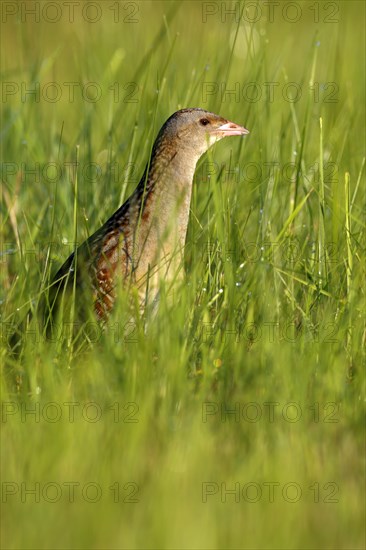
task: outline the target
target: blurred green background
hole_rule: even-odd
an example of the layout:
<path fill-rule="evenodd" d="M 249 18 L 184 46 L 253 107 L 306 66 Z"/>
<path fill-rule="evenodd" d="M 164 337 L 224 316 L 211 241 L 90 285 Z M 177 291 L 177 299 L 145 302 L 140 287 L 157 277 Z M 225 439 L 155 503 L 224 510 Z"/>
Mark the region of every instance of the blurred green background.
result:
<path fill-rule="evenodd" d="M 2 374 L 2 548 L 364 548 L 365 486 L 364 273 L 365 259 L 364 186 L 365 116 L 365 7 L 363 2 L 158 2 L 105 2 L 2 2 L 1 63 L 2 91 L 1 114 L 2 223 L 1 228 Z M 163 302 L 146 335 L 140 325 L 130 325 L 122 302 L 103 333 L 83 352 L 31 337 L 20 359 L 9 357 L 5 336 L 41 293 L 48 275 L 72 252 L 77 221 L 77 242 L 81 242 L 113 213 L 139 181 L 155 135 L 168 116 L 183 107 L 203 107 L 250 129 L 245 139 L 230 138 L 215 146 L 200 162 L 196 172 L 185 262 L 188 277 L 173 306 Z M 9 369 L 29 381 L 22 390 L 7 382 Z M 78 184 L 77 202 L 74 196 L 76 172 Z"/>

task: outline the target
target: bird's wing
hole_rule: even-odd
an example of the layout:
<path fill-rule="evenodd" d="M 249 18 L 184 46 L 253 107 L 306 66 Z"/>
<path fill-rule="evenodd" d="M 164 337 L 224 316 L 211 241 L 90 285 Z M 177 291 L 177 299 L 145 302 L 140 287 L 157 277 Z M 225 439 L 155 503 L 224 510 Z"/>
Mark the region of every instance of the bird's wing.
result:
<path fill-rule="evenodd" d="M 99 240 L 97 250 L 93 260 L 90 265 L 89 272 L 93 294 L 94 308 L 98 319 L 105 319 L 113 307 L 116 297 L 115 290 L 119 280 L 125 281 L 130 271 L 131 260 L 129 252 L 128 230 L 118 227 L 109 231 Z"/>

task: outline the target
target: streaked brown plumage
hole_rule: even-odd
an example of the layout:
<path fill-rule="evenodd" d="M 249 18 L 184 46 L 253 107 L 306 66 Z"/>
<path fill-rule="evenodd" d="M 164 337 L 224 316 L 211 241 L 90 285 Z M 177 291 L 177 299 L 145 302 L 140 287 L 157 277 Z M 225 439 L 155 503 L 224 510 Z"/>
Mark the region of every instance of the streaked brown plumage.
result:
<path fill-rule="evenodd" d="M 226 136 L 248 134 L 246 129 L 203 109 L 184 109 L 173 114 L 162 127 L 153 146 L 151 157 L 138 186 L 126 202 L 91 236 L 69 257 L 56 274 L 48 299 L 49 310 L 46 316 L 51 322 L 65 289 L 76 283 L 77 302 L 92 298 L 96 317 L 101 320 L 105 319 L 115 303 L 118 285 L 132 285 L 138 288 L 140 303 L 144 302 L 147 284 L 152 300 L 157 295 L 160 277 L 169 282 L 176 277 L 180 266 L 187 230 L 193 177 L 197 161 L 214 142 Z"/>

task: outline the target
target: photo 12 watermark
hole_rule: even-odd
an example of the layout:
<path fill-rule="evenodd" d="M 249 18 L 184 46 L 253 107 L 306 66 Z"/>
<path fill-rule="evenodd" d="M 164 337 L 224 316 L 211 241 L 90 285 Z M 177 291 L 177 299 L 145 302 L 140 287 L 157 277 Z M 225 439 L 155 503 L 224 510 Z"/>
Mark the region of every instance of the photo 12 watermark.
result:
<path fill-rule="evenodd" d="M 201 84 L 201 100 L 203 104 L 207 103 L 214 98 L 219 98 L 222 104 L 233 103 L 256 103 L 261 101 L 271 104 L 275 102 L 282 101 L 289 103 L 298 103 L 302 99 L 306 99 L 310 93 L 313 103 L 338 103 L 340 88 L 338 82 L 320 82 L 316 81 L 307 86 L 294 81 L 282 83 L 277 81 L 259 82 L 235 82 L 229 83 L 225 81 L 209 81 Z"/>
<path fill-rule="evenodd" d="M 323 404 L 316 402 L 306 404 L 294 401 L 283 403 L 275 401 L 262 402 L 248 401 L 249 402 L 236 401 L 232 403 L 211 401 L 206 401 L 202 403 L 202 422 L 207 423 L 220 421 L 222 423 L 233 422 L 238 423 L 242 422 L 251 423 L 265 422 L 273 424 L 273 423 L 284 422 L 294 424 L 300 422 L 308 422 L 329 424 L 340 423 L 340 407 L 339 403 L 333 402 L 327 402 Z"/>
<path fill-rule="evenodd" d="M 222 23 L 234 22 L 237 24 L 241 23 L 252 24 L 260 22 L 265 22 L 271 24 L 281 23 L 295 24 L 304 20 L 311 23 L 323 23 L 336 24 L 340 22 L 340 6 L 339 2 L 334 2 L 310 1 L 306 2 L 269 0 L 265 1 L 250 0 L 245 2 L 209 1 L 202 2 L 201 15 L 203 23 L 208 23 L 216 21 Z"/>
<path fill-rule="evenodd" d="M 107 97 L 111 98 L 114 103 L 138 103 L 140 99 L 141 88 L 137 83 L 132 81 L 123 83 L 118 81 L 113 82 L 107 85 L 103 85 L 94 81 L 85 82 L 75 81 L 66 81 L 60 82 L 55 80 L 46 82 L 36 81 L 33 82 L 25 81 L 20 82 L 8 80 L 3 80 L 1 84 L 1 103 L 6 104 L 13 100 L 25 104 L 27 103 L 38 104 L 44 103 L 53 104 L 63 101 L 70 104 L 80 101 L 90 104 L 94 104 Z"/>
<path fill-rule="evenodd" d="M 109 486 L 104 486 L 100 483 L 93 481 L 82 483 L 78 481 L 52 481 L 44 482 L 36 481 L 32 482 L 26 481 L 17 482 L 8 480 L 1 483 L 1 501 L 3 505 L 7 504 L 12 505 L 17 502 L 24 504 L 32 504 L 47 503 L 54 504 L 60 502 L 74 503 L 81 502 L 93 504 L 103 501 L 108 502 L 130 504 L 136 504 L 140 502 L 140 486 L 134 481 L 114 481 Z"/>
<path fill-rule="evenodd" d="M 23 162 L 5 161 L 0 164 L 0 170 L 2 181 L 8 182 L 15 178 L 17 182 L 25 185 L 32 184 L 52 185 L 61 181 L 66 181 L 73 182 L 77 174 L 83 183 L 97 183 L 107 176 L 109 183 L 119 183 L 128 179 L 129 183 L 137 183 L 139 175 L 137 172 L 138 166 L 133 162 L 119 162 L 114 159 L 102 162 L 86 161 L 68 161 L 66 160 L 62 162 L 50 161 L 43 163 L 37 161 L 33 162 Z"/>
<path fill-rule="evenodd" d="M 14 334 L 18 334 L 23 344 L 28 343 L 33 344 L 54 344 L 61 342 L 69 341 L 82 336 L 91 344 L 96 344 L 100 342 L 103 336 L 107 336 L 116 344 L 133 345 L 137 345 L 141 336 L 137 323 L 132 320 L 124 321 L 109 321 L 103 324 L 97 321 L 74 321 L 52 322 L 52 330 L 45 330 L 44 323 L 39 321 L 33 320 L 29 325 L 19 329 L 19 323 L 22 321 L 20 316 L 12 321 L 0 323 L 0 331 L 1 339 L 5 342 L 10 341 Z"/>
<path fill-rule="evenodd" d="M 107 406 L 94 401 L 86 402 L 67 401 L 59 402 L 53 401 L 43 402 L 37 401 L 31 402 L 3 401 L 1 404 L 1 422 L 4 424 L 16 421 L 22 423 L 48 423 L 53 424 L 61 422 L 73 424 L 83 422 L 90 424 L 95 424 L 102 421 L 111 423 L 136 424 L 141 420 L 139 414 L 140 408 L 136 402 L 114 402 Z"/>
<path fill-rule="evenodd" d="M 334 321 L 329 321 L 322 323 L 318 323 L 316 327 L 310 325 L 306 327 L 300 324 L 295 320 L 284 320 L 280 322 L 278 321 L 265 320 L 261 322 L 251 321 L 243 322 L 238 322 L 232 326 L 218 327 L 216 323 L 208 321 L 201 322 L 197 337 L 198 342 L 209 343 L 216 338 L 222 343 L 229 344 L 257 344 L 262 341 L 271 344 L 279 342 L 285 342 L 291 344 L 298 344 L 304 337 L 308 343 L 336 344 L 340 342 L 338 335 L 339 325 Z"/>
<path fill-rule="evenodd" d="M 329 481 L 322 483 L 315 481 L 309 485 L 303 485 L 294 481 L 289 481 L 285 483 L 277 481 L 268 481 L 258 482 L 254 481 L 244 482 L 237 481 L 231 482 L 203 481 L 201 485 L 201 495 L 202 503 L 211 503 L 217 501 L 224 503 L 253 503 L 264 502 L 273 504 L 278 502 L 296 503 L 302 500 L 309 502 L 318 503 L 335 504 L 339 503 L 339 487 L 337 483 L 333 481 Z"/>
<path fill-rule="evenodd" d="M 53 24 L 61 22 L 72 24 L 79 20 L 89 24 L 96 24 L 104 20 L 118 24 L 135 24 L 140 22 L 140 9 L 142 6 L 142 2 L 125 1 L 116 0 L 112 1 L 92 1 L 84 2 L 68 0 L 62 1 L 39 1 L 28 0 L 24 1 L 3 1 L 0 3 L 1 15 L 1 21 L 5 24 L 12 22 L 29 23 L 44 23 Z"/>

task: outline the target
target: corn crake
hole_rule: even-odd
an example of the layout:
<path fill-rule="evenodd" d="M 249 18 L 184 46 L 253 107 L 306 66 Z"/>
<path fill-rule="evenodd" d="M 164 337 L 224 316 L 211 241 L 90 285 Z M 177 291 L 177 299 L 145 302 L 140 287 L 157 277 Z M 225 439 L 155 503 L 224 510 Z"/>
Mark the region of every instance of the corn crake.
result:
<path fill-rule="evenodd" d="M 190 108 L 175 112 L 164 124 L 159 132 L 152 149 L 151 156 L 137 188 L 121 207 L 93 234 L 74 251 L 58 271 L 43 302 L 43 325 L 49 331 L 56 322 L 57 313 L 71 289 L 76 288 L 75 309 L 76 319 L 85 307 L 85 302 L 94 312 L 94 318 L 102 322 L 106 320 L 117 299 L 119 285 L 137 289 L 140 308 L 157 301 L 159 282 L 169 283 L 182 275 L 182 260 L 188 224 L 193 178 L 197 162 L 212 144 L 225 137 L 249 134 L 247 129 L 217 115 L 199 108 Z"/>

